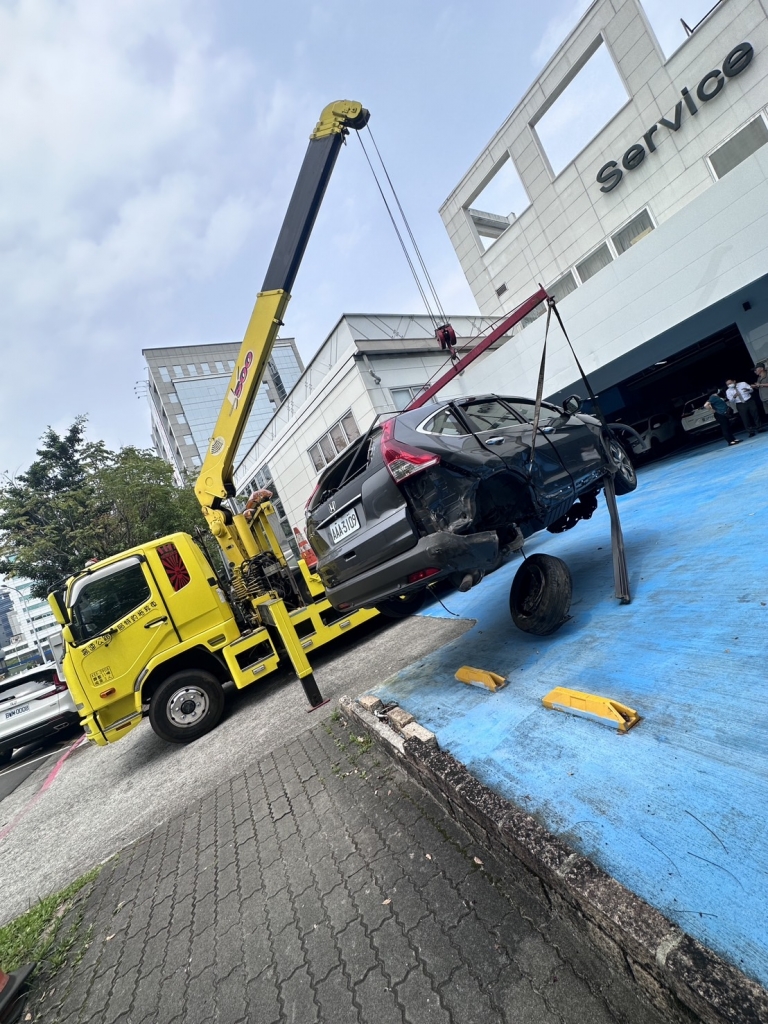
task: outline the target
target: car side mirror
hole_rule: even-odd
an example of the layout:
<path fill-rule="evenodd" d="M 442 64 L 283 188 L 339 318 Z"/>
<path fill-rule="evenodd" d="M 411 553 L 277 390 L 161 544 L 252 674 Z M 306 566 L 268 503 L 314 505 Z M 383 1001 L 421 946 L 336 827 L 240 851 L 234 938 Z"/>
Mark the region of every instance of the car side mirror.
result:
<path fill-rule="evenodd" d="M 582 399 L 577 395 L 571 395 L 563 402 L 563 411 L 568 415 L 573 415 L 578 413 L 582 406 Z"/>

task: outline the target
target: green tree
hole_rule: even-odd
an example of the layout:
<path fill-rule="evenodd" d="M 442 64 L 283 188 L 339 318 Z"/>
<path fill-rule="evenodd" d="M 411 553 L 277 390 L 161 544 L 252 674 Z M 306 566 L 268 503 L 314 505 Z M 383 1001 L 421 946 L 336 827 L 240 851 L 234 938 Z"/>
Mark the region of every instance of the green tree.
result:
<path fill-rule="evenodd" d="M 101 442 L 90 442 L 85 435 L 86 417 L 78 417 L 62 436 L 49 427 L 43 435 L 37 457 L 27 471 L 0 484 L 0 573 L 33 580 L 35 596 L 44 597 L 55 583 L 81 569 L 89 558 L 104 558 L 164 534 L 183 530 L 189 532 L 205 523 L 192 489 L 175 487 L 172 468 L 151 452 L 127 446 L 114 453 Z"/>

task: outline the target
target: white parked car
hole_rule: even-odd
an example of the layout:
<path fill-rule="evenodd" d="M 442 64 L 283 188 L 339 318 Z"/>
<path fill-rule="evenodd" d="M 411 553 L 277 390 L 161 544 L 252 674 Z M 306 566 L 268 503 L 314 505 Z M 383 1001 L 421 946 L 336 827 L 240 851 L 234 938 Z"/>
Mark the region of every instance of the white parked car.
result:
<path fill-rule="evenodd" d="M 718 427 L 713 410 L 705 407 L 710 395 L 714 393 L 714 389 L 706 394 L 687 402 L 684 407 L 681 422 L 684 431 L 689 434 L 706 431 Z M 734 416 L 733 410 L 729 407 L 729 419 Z"/>
<path fill-rule="evenodd" d="M 640 435 L 640 439 L 632 437 L 630 443 L 635 454 L 655 453 L 675 439 L 677 429 L 675 421 L 670 414 L 661 413 L 632 424 L 633 429 Z"/>
<path fill-rule="evenodd" d="M 52 661 L 34 668 L 0 680 L 0 765 L 9 763 L 14 750 L 33 742 L 40 740 L 79 723 L 79 715 L 62 675 Z"/>

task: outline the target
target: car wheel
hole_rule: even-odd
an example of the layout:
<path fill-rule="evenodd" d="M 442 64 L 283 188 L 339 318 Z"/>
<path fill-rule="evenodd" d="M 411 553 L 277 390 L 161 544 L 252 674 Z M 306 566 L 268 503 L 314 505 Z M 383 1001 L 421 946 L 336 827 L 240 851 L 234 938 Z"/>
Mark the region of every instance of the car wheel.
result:
<path fill-rule="evenodd" d="M 211 730 L 218 724 L 224 710 L 224 693 L 221 685 L 213 675 L 204 671 L 182 670 L 170 676 L 160 685 L 151 698 L 149 713 L 150 724 L 157 735 L 170 742 L 184 743 L 193 741 Z"/>
<path fill-rule="evenodd" d="M 376 607 L 380 614 L 387 618 L 396 619 L 403 619 L 419 611 L 423 604 L 426 596 L 425 589 L 418 591 L 394 596 L 379 602 Z"/>
<path fill-rule="evenodd" d="M 9 749 L 5 750 L 0 750 L 0 767 L 7 765 L 11 761 L 13 754 L 13 749 Z"/>
<path fill-rule="evenodd" d="M 537 553 L 527 558 L 519 568 L 514 578 L 510 593 L 510 612 L 515 625 L 523 631 L 537 635 L 548 635 L 556 631 L 567 619 L 572 595 L 572 581 L 570 572 L 565 562 L 553 556 Z"/>
<path fill-rule="evenodd" d="M 637 486 L 637 475 L 629 455 L 621 443 L 615 438 L 607 438 L 606 446 L 612 461 L 617 470 L 614 476 L 614 484 L 616 495 L 622 495 L 627 494 L 635 490 Z"/>

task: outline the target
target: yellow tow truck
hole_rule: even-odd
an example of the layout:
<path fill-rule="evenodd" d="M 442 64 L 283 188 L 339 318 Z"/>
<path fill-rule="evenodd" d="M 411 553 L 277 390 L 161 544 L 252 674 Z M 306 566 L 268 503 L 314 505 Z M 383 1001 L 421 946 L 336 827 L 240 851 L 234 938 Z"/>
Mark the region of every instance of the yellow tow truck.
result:
<path fill-rule="evenodd" d="M 209 528 L 222 549 L 226 571 L 217 570 L 202 544 L 183 532 L 148 542 L 90 566 L 48 596 L 64 638 L 63 671 L 89 739 L 100 746 L 121 738 L 148 716 L 154 731 L 165 740 L 187 743 L 216 726 L 224 708 L 223 683 L 230 680 L 240 689 L 264 678 L 289 659 L 313 709 L 324 703 L 306 654 L 378 614 L 373 608 L 348 615 L 335 611 L 325 596 L 321 581 L 301 558 L 295 571 L 288 565 L 273 527 L 274 509 L 265 493 L 240 513 L 234 501 L 233 462 L 288 303 L 293 283 L 341 145 L 349 131 L 365 127 L 369 113 L 355 101 L 340 101 L 326 106 L 312 135 L 286 215 L 195 488 Z"/>

